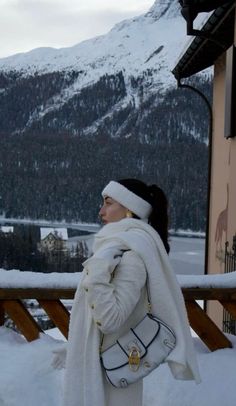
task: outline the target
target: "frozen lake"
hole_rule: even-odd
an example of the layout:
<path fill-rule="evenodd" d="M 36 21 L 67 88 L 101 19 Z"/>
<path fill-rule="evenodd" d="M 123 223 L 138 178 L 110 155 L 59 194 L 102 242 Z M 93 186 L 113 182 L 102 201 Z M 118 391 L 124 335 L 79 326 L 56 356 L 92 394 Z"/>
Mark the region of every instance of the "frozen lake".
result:
<path fill-rule="evenodd" d="M 170 249 L 170 259 L 174 269 L 177 274 L 192 274 L 197 275 L 204 274 L 205 248 L 205 239 L 197 237 L 173 236 L 169 236 Z M 97 232 L 101 226 L 100 224 L 78 223 L 70 223 L 68 224 L 64 222 L 54 223 L 43 220 L 34 220 L 21 219 L 23 220 L 0 218 L 0 225 L 12 225 L 12 226 L 21 224 L 26 226 L 33 225 L 36 227 L 61 227 L 85 231 L 92 233 Z M 73 244 L 86 238 L 79 236 L 68 239 L 68 245 Z M 88 243 L 90 238 L 86 237 L 89 251 L 91 250 L 92 242 Z"/>
<path fill-rule="evenodd" d="M 170 236 L 169 240 L 170 246 L 170 258 L 174 269 L 177 274 L 192 274 L 197 275 L 204 274 L 205 248 L 205 238 L 200 238 L 176 237 Z"/>

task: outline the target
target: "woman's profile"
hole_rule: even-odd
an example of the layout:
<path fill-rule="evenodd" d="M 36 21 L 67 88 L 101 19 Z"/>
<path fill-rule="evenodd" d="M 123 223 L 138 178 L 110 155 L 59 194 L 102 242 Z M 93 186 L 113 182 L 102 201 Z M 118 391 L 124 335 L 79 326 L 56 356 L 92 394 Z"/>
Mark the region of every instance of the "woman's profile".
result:
<path fill-rule="evenodd" d="M 84 268 L 81 281 L 75 295 L 70 324 L 66 363 L 64 393 L 64 406 L 142 406 L 143 384 L 142 379 L 124 388 L 117 388 L 107 381 L 100 360 L 101 337 L 103 337 L 103 348 L 107 349 L 142 319 L 147 311 L 147 295 L 145 287 L 147 273 L 149 281 L 153 313 L 171 327 L 176 337 L 176 345 L 169 355 L 166 361 L 174 378 L 178 379 L 199 381 L 199 375 L 182 293 L 170 264 L 169 259 L 167 199 L 163 191 L 156 185 L 148 185 L 135 178 L 109 182 L 102 192 L 103 202 L 99 214 L 104 225 L 95 237 L 93 255 L 82 264 Z"/>

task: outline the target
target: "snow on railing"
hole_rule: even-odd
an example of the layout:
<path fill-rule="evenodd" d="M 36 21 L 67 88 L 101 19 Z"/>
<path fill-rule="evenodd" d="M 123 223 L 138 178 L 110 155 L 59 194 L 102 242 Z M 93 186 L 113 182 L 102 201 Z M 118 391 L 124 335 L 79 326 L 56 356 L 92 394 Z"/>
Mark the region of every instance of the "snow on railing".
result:
<path fill-rule="evenodd" d="M 70 314 L 62 301 L 65 299 L 73 299 L 76 288 L 80 282 L 81 277 L 81 273 L 51 273 L 49 274 L 41 273 L 0 270 L 0 325 L 4 324 L 6 313 L 10 319 L 12 319 L 16 326 L 29 341 L 37 339 L 42 330 L 32 315 L 25 306 L 25 299 L 35 299 L 47 314 L 49 318 L 60 330 L 66 338 L 68 334 L 69 319 Z M 178 275 L 177 277 L 183 292 L 190 325 L 210 350 L 215 350 L 221 348 L 228 348 L 232 346 L 228 338 L 201 307 L 198 303 L 199 300 L 217 300 L 236 320 L 236 271 L 228 274 L 214 275 Z"/>
<path fill-rule="evenodd" d="M 233 272 L 225 274 L 218 274 L 196 275 L 178 275 L 177 277 L 181 287 L 184 288 L 236 288 L 236 271 Z"/>
<path fill-rule="evenodd" d="M 0 289 L 13 288 L 34 288 L 57 289 L 75 289 L 78 285 L 80 281 L 81 277 L 81 272 L 71 273 L 55 273 L 57 272 L 50 273 L 46 273 L 30 272 L 26 271 L 24 272 L 17 270 L 8 270 L 0 269 Z"/>
<path fill-rule="evenodd" d="M 81 272 L 71 273 L 52 273 L 24 272 L 17 270 L 8 270 L 0 269 L 0 289 L 11 288 L 33 288 L 66 289 L 76 289 L 76 288 L 80 282 L 81 276 Z M 236 288 L 236 271 L 230 273 L 222 274 L 194 275 L 177 275 L 178 282 L 182 288 Z"/>

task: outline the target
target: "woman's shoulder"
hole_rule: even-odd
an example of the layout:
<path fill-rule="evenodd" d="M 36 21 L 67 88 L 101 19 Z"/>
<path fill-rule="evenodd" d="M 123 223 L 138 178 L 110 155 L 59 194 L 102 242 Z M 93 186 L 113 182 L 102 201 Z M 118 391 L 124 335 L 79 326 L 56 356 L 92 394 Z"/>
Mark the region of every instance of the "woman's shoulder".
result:
<path fill-rule="evenodd" d="M 126 263 L 135 264 L 135 265 L 144 267 L 144 263 L 141 257 L 138 253 L 133 250 L 129 249 L 130 250 L 125 250 L 122 255 L 121 260 L 121 264 Z"/>
<path fill-rule="evenodd" d="M 120 273 L 120 275 L 126 275 L 125 278 L 129 275 L 128 278 L 132 280 L 137 281 L 138 280 L 141 287 L 144 285 L 146 278 L 146 270 L 145 265 L 140 255 L 136 252 L 132 250 L 128 250 L 123 253 L 123 254 L 120 262 L 118 266 Z"/>

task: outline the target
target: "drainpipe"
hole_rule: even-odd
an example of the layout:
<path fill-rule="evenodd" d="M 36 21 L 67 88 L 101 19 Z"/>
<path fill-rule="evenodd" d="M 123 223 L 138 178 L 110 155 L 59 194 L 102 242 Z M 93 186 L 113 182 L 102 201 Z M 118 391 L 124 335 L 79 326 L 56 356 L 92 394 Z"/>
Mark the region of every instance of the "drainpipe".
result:
<path fill-rule="evenodd" d="M 208 176 L 207 199 L 207 214 L 206 229 L 205 252 L 205 256 L 204 273 L 207 274 L 208 272 L 208 261 L 209 233 L 209 221 L 210 205 L 211 183 L 211 177 L 212 155 L 212 144 L 213 122 L 213 117 L 212 108 L 210 103 L 206 96 L 198 89 L 190 85 L 186 84 L 182 84 L 180 77 L 179 79 L 178 77 L 177 82 L 179 88 L 184 88 L 189 89 L 193 91 L 199 95 L 203 100 L 207 106 L 209 115 L 209 119 L 208 136 L 209 141 L 208 164 Z"/>

